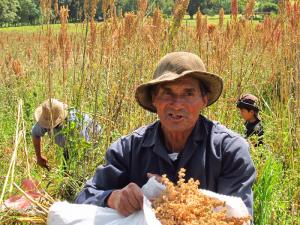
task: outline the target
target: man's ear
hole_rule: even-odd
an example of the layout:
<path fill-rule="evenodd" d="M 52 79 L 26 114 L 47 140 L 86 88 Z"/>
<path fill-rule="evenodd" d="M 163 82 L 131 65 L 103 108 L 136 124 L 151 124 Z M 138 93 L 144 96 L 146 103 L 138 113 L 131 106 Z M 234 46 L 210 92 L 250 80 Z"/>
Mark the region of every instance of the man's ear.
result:
<path fill-rule="evenodd" d="M 256 114 L 254 110 L 251 110 L 249 111 L 254 117 L 255 115 Z"/>

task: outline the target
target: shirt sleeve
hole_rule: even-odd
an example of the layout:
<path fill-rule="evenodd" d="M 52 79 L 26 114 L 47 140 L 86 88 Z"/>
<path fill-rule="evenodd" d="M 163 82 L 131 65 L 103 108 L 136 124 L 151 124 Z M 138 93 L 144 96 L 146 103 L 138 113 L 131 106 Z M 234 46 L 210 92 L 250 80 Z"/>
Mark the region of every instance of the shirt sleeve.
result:
<path fill-rule="evenodd" d="M 218 179 L 217 184 L 217 192 L 223 194 L 232 196 L 241 197 L 241 198 L 247 207 L 250 214 L 253 216 L 253 197 L 252 186 L 255 180 L 256 175 L 255 168 L 250 156 L 249 149 L 249 145 L 246 140 L 239 136 L 231 138 L 230 137 L 230 141 L 224 142 L 223 145 L 224 149 L 223 153 L 222 166 L 222 171 Z"/>
<path fill-rule="evenodd" d="M 124 139 L 120 139 L 112 144 L 106 153 L 105 157 L 106 161 L 105 165 L 97 167 L 94 177 L 88 180 L 83 189 L 76 197 L 75 202 L 81 204 L 90 204 L 104 207 L 108 206 L 106 204 L 107 199 L 113 190 L 120 189 L 126 186 L 129 182 L 128 167 L 129 169 L 129 156 L 128 154 L 130 146 L 125 143 L 129 143 Z"/>
<path fill-rule="evenodd" d="M 43 137 L 48 131 L 47 129 L 42 127 L 37 123 L 32 127 L 32 132 L 31 130 L 32 136 L 39 137 Z"/>

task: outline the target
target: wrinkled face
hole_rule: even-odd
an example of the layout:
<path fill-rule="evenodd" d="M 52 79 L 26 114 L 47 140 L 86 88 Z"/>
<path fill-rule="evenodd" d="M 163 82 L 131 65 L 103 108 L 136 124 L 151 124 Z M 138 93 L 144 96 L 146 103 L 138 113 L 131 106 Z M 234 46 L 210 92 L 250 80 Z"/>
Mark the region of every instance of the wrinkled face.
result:
<path fill-rule="evenodd" d="M 156 87 L 156 89 L 152 95 L 152 101 L 157 111 L 158 116 L 160 119 L 163 129 L 170 131 L 185 131 L 193 128 L 198 120 L 200 111 L 207 106 L 207 96 L 202 96 L 198 80 L 193 78 L 184 78 L 182 79 L 171 82 L 160 84 Z"/>
<path fill-rule="evenodd" d="M 240 108 L 240 113 L 243 119 L 247 121 L 249 121 L 253 119 L 254 117 L 255 119 L 255 114 L 254 110 L 248 110 L 244 108 Z"/>

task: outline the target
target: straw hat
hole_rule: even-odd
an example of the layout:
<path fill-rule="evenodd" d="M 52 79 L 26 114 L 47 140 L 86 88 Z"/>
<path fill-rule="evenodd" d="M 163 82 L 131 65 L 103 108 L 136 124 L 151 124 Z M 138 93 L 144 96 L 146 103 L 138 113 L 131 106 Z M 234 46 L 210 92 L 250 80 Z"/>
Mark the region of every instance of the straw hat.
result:
<path fill-rule="evenodd" d="M 212 73 L 207 72 L 204 64 L 200 58 L 196 55 L 192 53 L 186 52 L 174 52 L 168 54 L 161 59 L 156 69 L 152 80 L 137 87 L 135 94 L 135 97 L 138 103 L 144 108 L 152 112 L 156 112 L 156 110 L 152 103 L 151 88 L 156 85 L 161 83 L 173 81 L 188 76 L 195 78 L 201 81 L 208 89 L 208 102 L 207 106 L 211 105 L 218 99 L 222 92 L 223 86 L 223 82 L 221 77 Z"/>
<path fill-rule="evenodd" d="M 68 105 L 56 99 L 51 98 L 51 106 L 49 99 L 45 100 L 41 105 L 37 107 L 34 113 L 34 117 L 38 124 L 43 127 L 49 129 L 53 128 L 60 124 L 60 123 L 64 121 L 67 116 L 67 111 Z M 52 119 L 51 117 L 52 114 Z"/>

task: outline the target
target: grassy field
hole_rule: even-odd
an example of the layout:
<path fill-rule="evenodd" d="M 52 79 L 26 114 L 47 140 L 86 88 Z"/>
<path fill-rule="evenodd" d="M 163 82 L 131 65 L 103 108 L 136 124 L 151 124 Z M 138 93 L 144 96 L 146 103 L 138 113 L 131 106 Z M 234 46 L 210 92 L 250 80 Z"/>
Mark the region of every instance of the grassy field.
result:
<path fill-rule="evenodd" d="M 195 15 L 193 19 L 192 18 L 191 20 L 189 15 L 186 15 L 183 20 L 183 25 L 190 26 L 196 26 L 196 22 Z M 209 24 L 218 25 L 219 23 L 219 15 L 215 15 L 213 16 L 207 16 L 208 25 Z M 224 24 L 226 24 L 230 22 L 231 20 L 231 15 L 227 15 L 229 14 L 225 15 L 224 16 Z M 253 20 L 251 21 L 255 24 L 259 23 L 259 21 L 257 20 Z M 241 17 L 241 15 L 238 16 Z"/>
<path fill-rule="evenodd" d="M 82 24 L 68 24 L 44 26 L 10 28 L 0 29 L 0 140 L 0 187 L 4 186 L 4 182 L 14 150 L 16 139 L 21 138 L 18 144 L 18 153 L 14 158 L 16 163 L 13 172 L 9 177 L 9 184 L 12 179 L 19 185 L 24 178 L 30 177 L 39 181 L 41 186 L 55 199 L 66 199 L 72 201 L 85 182 L 94 172 L 95 168 L 103 163 L 105 151 L 114 140 L 131 132 L 138 127 L 149 123 L 157 119 L 156 115 L 146 112 L 138 106 L 134 98 L 135 87 L 151 78 L 157 62 L 165 54 L 172 51 L 188 51 L 196 53 L 203 59 L 209 71 L 219 74 L 224 80 L 224 90 L 219 102 L 205 110 L 204 115 L 211 119 L 219 121 L 232 130 L 243 133 L 243 123 L 235 106 L 235 102 L 239 95 L 246 92 L 253 93 L 259 97 L 262 117 L 265 131 L 265 145 L 257 148 L 251 146 L 251 154 L 257 170 L 257 179 L 254 187 L 255 213 L 254 220 L 256 225 L 279 224 L 299 224 L 299 162 L 300 146 L 299 142 L 300 104 L 299 50 L 300 36 L 299 10 L 291 12 L 285 11 L 279 16 L 271 19 L 266 17 L 263 22 L 254 24 L 247 20 L 230 20 L 229 16 L 224 17 L 222 26 L 215 17 L 208 19 L 208 23 L 214 23 L 215 27 L 209 27 L 203 17 L 184 27 L 186 19 L 177 15 L 170 21 L 164 20 L 161 14 L 157 11 L 152 18 L 144 18 L 145 13 L 141 9 L 137 15 L 128 14 L 123 18 L 114 18 L 101 24 L 90 22 L 88 27 Z M 49 172 L 38 167 L 35 162 L 34 150 L 31 141 L 31 128 L 34 123 L 33 113 L 36 108 L 45 98 L 54 97 L 62 100 L 84 112 L 88 113 L 102 124 L 103 131 L 100 145 L 94 146 L 73 135 L 70 139 L 73 146 L 68 174 L 63 173 L 62 152 L 48 136 L 44 138 L 43 153 L 49 160 L 51 167 Z M 7 218 L 6 214 L 0 213 L 0 223 L 9 224 L 7 221 L 17 220 L 16 216 Z M 24 128 L 16 127 L 18 118 L 24 122 Z M 19 191 L 13 188 L 12 192 L 6 191 L 4 198 Z M 23 117 L 17 114 L 21 99 Z M 28 149 L 28 164 L 26 153 Z M 183 21 L 182 26 L 177 25 Z"/>
<path fill-rule="evenodd" d="M 46 29 L 45 25 L 37 25 L 33 26 L 28 26 L 12 27 L 8 27 L 0 28 L 0 32 L 18 32 L 27 33 L 38 32 L 42 31 Z M 183 19 L 182 24 L 188 26 L 196 26 L 196 20 L 194 15 L 194 18 L 192 19 L 191 20 L 189 15 L 185 15 Z M 219 22 L 219 15 L 215 15 L 213 16 L 207 16 L 208 23 L 211 24 L 217 25 Z M 83 27 L 81 23 L 78 24 L 74 23 L 70 23 L 68 27 L 68 31 L 71 32 L 78 32 L 78 27 Z M 60 24 L 53 24 L 51 26 L 53 30 L 53 31 L 58 32 L 60 29 Z M 231 15 L 225 15 L 224 18 L 224 24 L 227 24 L 231 19 Z M 253 23 L 256 24 L 260 21 L 254 19 Z"/>
<path fill-rule="evenodd" d="M 10 27 L 6 27 L 0 28 L 0 32 L 15 32 L 26 33 L 41 32 L 47 30 L 47 26 L 45 25 L 37 25 L 33 26 L 26 26 Z M 85 27 L 81 24 L 83 23 L 70 23 L 68 26 L 69 32 L 77 32 L 79 26 L 80 27 Z M 51 24 L 52 31 L 59 32 L 61 25 L 59 24 Z"/>

